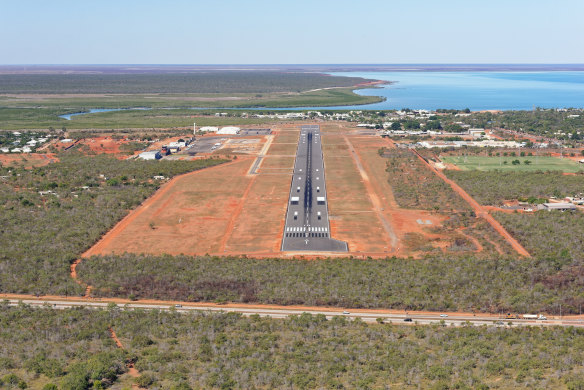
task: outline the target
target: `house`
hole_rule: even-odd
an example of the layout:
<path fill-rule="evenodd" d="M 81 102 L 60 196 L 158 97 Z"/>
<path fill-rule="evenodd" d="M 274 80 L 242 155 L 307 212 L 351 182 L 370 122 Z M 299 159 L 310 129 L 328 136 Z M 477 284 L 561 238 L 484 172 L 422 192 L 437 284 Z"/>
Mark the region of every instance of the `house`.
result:
<path fill-rule="evenodd" d="M 147 151 L 139 154 L 138 158 L 145 160 L 157 160 L 162 158 L 162 156 L 159 151 Z"/>

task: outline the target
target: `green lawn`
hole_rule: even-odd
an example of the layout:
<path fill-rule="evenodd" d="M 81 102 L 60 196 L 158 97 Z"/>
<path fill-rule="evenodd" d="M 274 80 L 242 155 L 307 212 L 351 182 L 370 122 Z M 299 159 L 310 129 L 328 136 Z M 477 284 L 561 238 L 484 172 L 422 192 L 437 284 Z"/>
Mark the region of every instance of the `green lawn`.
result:
<path fill-rule="evenodd" d="M 577 172 L 584 171 L 584 166 L 575 161 L 565 158 L 537 156 L 516 157 L 510 156 L 505 157 L 463 156 L 450 156 L 441 158 L 443 162 L 453 164 L 464 170 L 480 170 L 484 171 L 495 170 L 518 171 L 541 171 L 556 170 L 566 172 Z M 515 165 L 511 162 L 515 160 L 520 161 L 520 164 Z M 525 161 L 531 162 L 525 165 Z"/>

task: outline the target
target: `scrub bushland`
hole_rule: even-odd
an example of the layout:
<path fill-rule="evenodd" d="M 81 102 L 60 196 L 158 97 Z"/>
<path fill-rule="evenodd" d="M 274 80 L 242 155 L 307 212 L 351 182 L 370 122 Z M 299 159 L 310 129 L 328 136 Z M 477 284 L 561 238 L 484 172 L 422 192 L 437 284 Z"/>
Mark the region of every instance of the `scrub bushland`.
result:
<path fill-rule="evenodd" d="M 262 318 L 258 316 L 245 317 L 236 313 L 187 313 L 134 310 L 125 310 L 112 305 L 107 310 L 78 308 L 61 310 L 47 308 L 9 307 L 0 303 L 0 380 L 8 387 L 83 389 L 127 386 L 131 379 L 125 374 L 127 362 L 134 362 L 140 374 L 136 382 L 146 387 L 176 389 L 206 388 L 213 389 L 248 388 L 380 388 L 387 386 L 410 389 L 427 388 L 439 389 L 536 388 L 560 388 L 575 389 L 583 387 L 584 330 L 575 328 L 546 327 L 520 328 L 494 327 L 446 327 L 438 323 L 431 326 L 404 326 L 376 323 L 370 324 L 341 317 L 328 320 L 322 315 L 305 314 L 284 319 Z M 108 327 L 113 328 L 125 349 L 119 350 L 109 337 Z"/>
<path fill-rule="evenodd" d="M 157 174 L 166 178 L 222 163 L 227 160 L 215 159 L 188 161 L 158 161 L 120 160 L 104 155 L 90 157 L 66 153 L 59 156 L 60 162 L 29 170 L 17 167 L 0 168 L 0 268 L 0 292 L 68 295 L 81 293 L 80 288 L 69 276 L 69 265 L 131 210 L 136 207 L 159 188 L 162 181 L 153 179 Z"/>

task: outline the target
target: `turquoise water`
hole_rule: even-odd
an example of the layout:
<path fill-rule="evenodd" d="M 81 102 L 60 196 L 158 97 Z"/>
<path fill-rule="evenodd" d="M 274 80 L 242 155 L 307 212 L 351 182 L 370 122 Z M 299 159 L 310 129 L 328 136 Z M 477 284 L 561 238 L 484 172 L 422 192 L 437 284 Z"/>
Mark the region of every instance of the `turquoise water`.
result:
<path fill-rule="evenodd" d="M 369 105 L 336 107 L 346 109 L 399 109 L 403 108 L 422 109 L 436 109 L 440 108 L 482 110 L 490 109 L 511 110 L 530 110 L 534 107 L 549 108 L 584 108 L 584 72 L 553 71 L 531 72 L 419 72 L 354 72 L 330 73 L 334 75 L 361 77 L 396 82 L 382 88 L 358 90 L 356 93 L 369 96 L 384 96 L 387 101 Z"/>

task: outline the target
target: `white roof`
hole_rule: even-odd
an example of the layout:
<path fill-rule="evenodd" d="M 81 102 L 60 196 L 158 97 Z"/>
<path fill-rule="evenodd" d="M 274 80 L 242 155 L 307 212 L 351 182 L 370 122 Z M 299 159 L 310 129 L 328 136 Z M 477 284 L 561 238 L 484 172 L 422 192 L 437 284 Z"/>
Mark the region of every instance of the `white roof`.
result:
<path fill-rule="evenodd" d="M 326 198 L 325 200 L 325 197 L 317 197 L 317 202 L 325 202 Z"/>
<path fill-rule="evenodd" d="M 290 198 L 292 202 L 297 202 L 299 201 L 299 197 L 292 197 Z"/>
<path fill-rule="evenodd" d="M 552 209 L 559 209 L 566 208 L 575 209 L 576 207 L 574 204 L 570 203 L 543 203 L 544 207 Z"/>
<path fill-rule="evenodd" d="M 216 133 L 218 134 L 237 134 L 240 132 L 240 128 L 239 127 L 227 126 L 222 128 Z"/>

